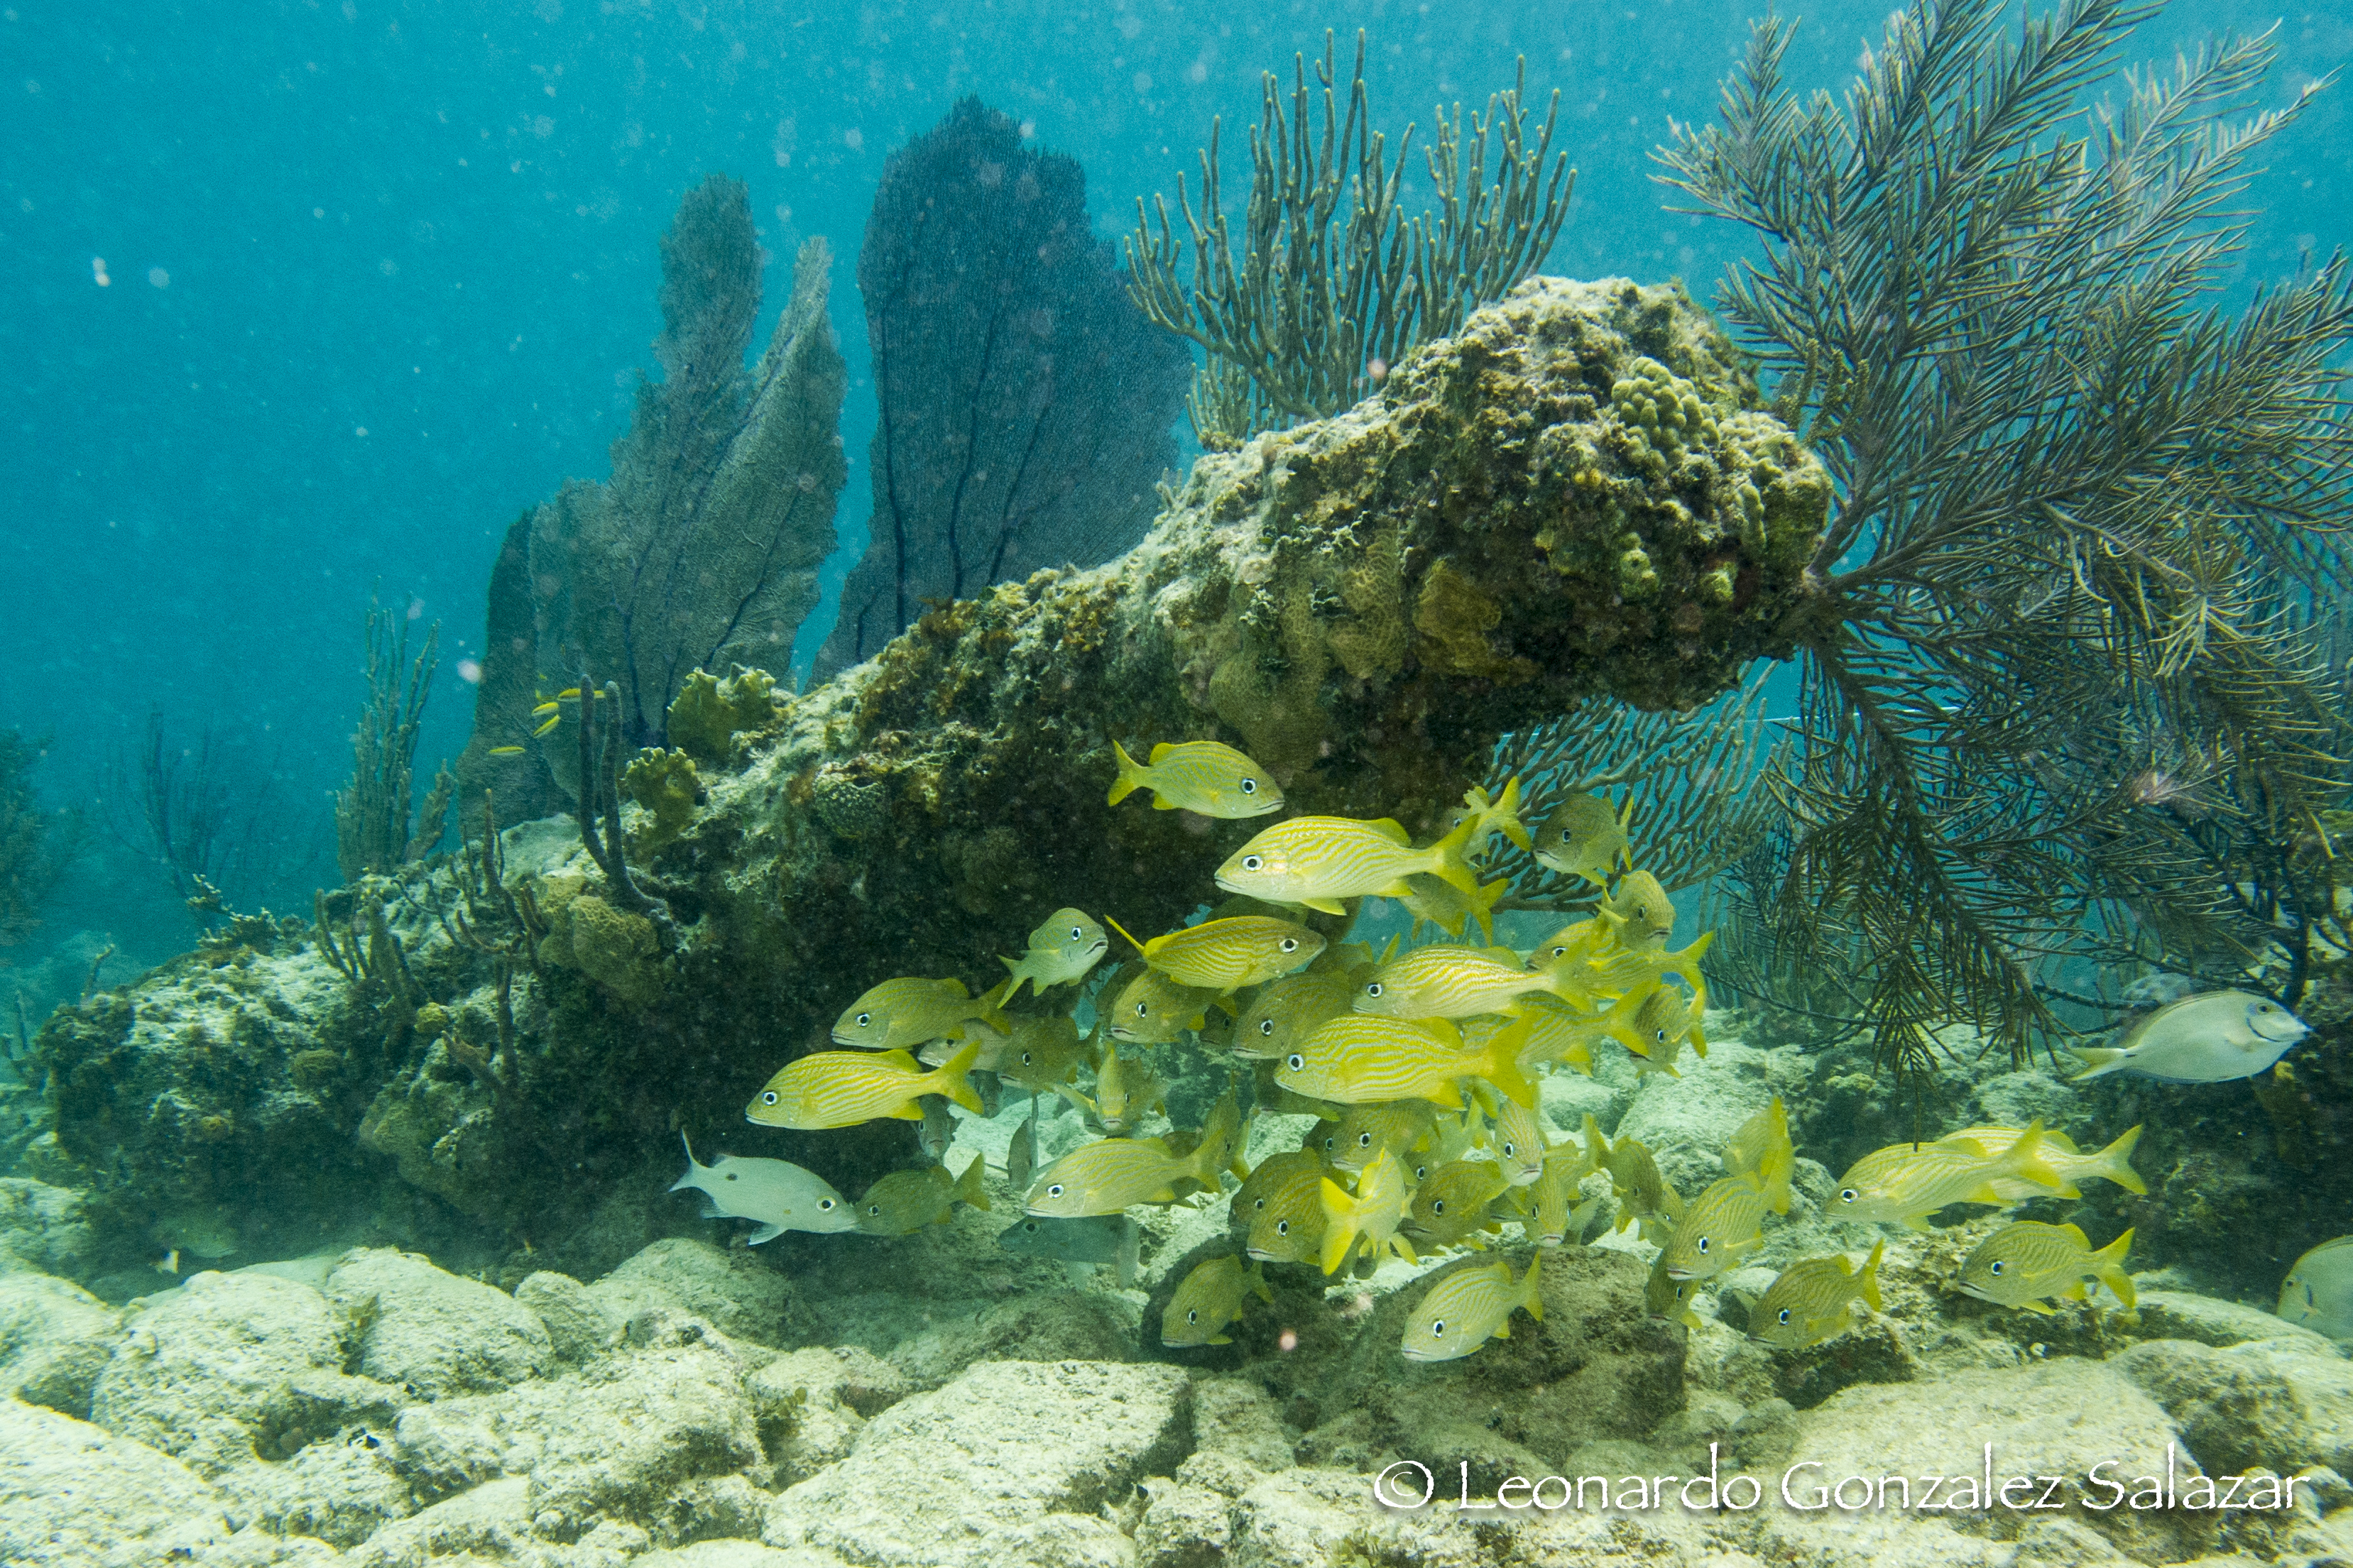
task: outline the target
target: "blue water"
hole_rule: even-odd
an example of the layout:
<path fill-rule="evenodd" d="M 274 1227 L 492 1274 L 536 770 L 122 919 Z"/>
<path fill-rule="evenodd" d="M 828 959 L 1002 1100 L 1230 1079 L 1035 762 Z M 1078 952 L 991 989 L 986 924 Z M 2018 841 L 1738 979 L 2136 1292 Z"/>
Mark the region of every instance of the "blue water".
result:
<path fill-rule="evenodd" d="M 159 704 L 176 740 L 214 725 L 248 792 L 273 777 L 283 837 L 316 850 L 359 704 L 359 626 L 371 594 L 443 628 L 443 657 L 419 765 L 458 752 L 471 717 L 457 663 L 479 649 L 484 590 L 500 531 L 566 477 L 602 478 L 657 326 L 657 238 L 683 192 L 712 170 L 744 178 L 773 254 L 824 234 L 837 250 L 831 308 L 852 375 L 842 431 L 851 465 L 828 591 L 863 547 L 872 404 L 855 270 L 864 216 L 886 154 L 976 92 L 1083 163 L 1099 229 L 1124 234 L 1139 197 L 1174 191 L 1217 114 L 1227 117 L 1229 192 L 1246 189 L 1243 130 L 1256 120 L 1260 73 L 1339 31 L 1369 30 L 1375 116 L 1392 132 L 1441 101 L 1480 104 L 1525 55 L 1532 100 L 1561 92 L 1561 142 L 1579 169 L 1576 211 L 1546 269 L 1574 275 L 1684 276 L 1704 297 L 1746 242 L 1729 226 L 1665 213 L 1647 155 L 1675 120 L 1707 116 L 1754 4 L 1123 5 L 385 5 L 375 0 L 236 6 L 17 5 L 0 15 L 0 414 L 6 463 L 0 525 L 0 723 L 56 737 L 43 780 L 53 800 L 85 799 Z M 2353 128 L 2341 83 L 2314 100 L 2247 194 L 2253 218 L 2243 287 L 2353 241 Z M 2217 31 L 2280 28 L 2273 106 L 2353 63 L 2353 20 L 2342 11 L 2183 0 L 2141 34 L 2142 53 L 2162 59 Z M 52 940 L 103 930 L 159 958 L 187 928 L 159 883 L 103 842 L 49 922 Z M 1791 62 L 1799 79 L 1837 84 L 1884 11 L 1842 3 L 1808 9 Z M 249 891 L 298 908 L 332 870 L 332 849 Z M 831 599 L 801 631 L 803 665 L 831 621 Z M 768 272 L 770 312 L 785 291 L 781 264 Z"/>

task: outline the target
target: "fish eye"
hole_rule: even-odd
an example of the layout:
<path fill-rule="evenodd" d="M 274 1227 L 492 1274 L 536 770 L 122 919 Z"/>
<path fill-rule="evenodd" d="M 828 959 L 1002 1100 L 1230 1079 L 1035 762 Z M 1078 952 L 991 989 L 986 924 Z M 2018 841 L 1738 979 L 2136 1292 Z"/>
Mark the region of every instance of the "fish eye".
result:
<path fill-rule="evenodd" d="M 1295 952 L 1299 945 L 1298 940 L 1285 937 L 1280 943 L 1280 951 L 1286 954 Z"/>
<path fill-rule="evenodd" d="M 1039 1228 L 1038 1222 L 1032 1220 L 1023 1223 L 1025 1231 L 1034 1235 Z"/>
<path fill-rule="evenodd" d="M 1442 1336 L 1446 1329 L 1446 1325 L 1444 1320 L 1437 1320 L 1432 1322 L 1430 1331 L 1433 1336 Z"/>
<path fill-rule="evenodd" d="M 1187 1321 L 1188 1324 L 1198 1323 L 1199 1311 L 1196 1309 L 1187 1310 Z"/>
<path fill-rule="evenodd" d="M 1781 1324 L 1786 1324 L 1789 1321 L 1791 1313 L 1789 1309 L 1786 1308 L 1780 1310 L 1777 1316 L 1777 1321 Z"/>
<path fill-rule="evenodd" d="M 1148 1016 L 1148 1004 L 1140 1000 L 1135 1005 L 1135 1016 L 1140 1018 Z"/>
<path fill-rule="evenodd" d="M 1243 870 L 1254 872 L 1260 870 L 1263 865 L 1263 858 L 1254 855 L 1244 858 L 1241 863 Z"/>
<path fill-rule="evenodd" d="M 871 1014 L 865 1013 L 858 1014 L 854 1021 L 857 1026 L 863 1027 L 869 1026 L 871 1019 Z"/>
<path fill-rule="evenodd" d="M 836 1201 L 830 1198 L 819 1199 L 818 1206 L 821 1212 L 830 1212 L 836 1205 Z"/>
<path fill-rule="evenodd" d="M 1368 984 L 1366 988 L 1366 994 L 1372 997 L 1378 997 L 1384 994 L 1384 984 L 1377 981 Z"/>
<path fill-rule="evenodd" d="M 1662 1043 L 1667 1039 L 1668 1031 L 1662 1027 L 1654 1032 L 1656 1040 Z"/>
<path fill-rule="evenodd" d="M 1291 1070 L 1297 1071 L 1303 1070 L 1304 1066 L 1304 1058 L 1303 1054 L 1293 1051 L 1286 1059 L 1286 1065 Z"/>
<path fill-rule="evenodd" d="M 1572 839 L 1572 830 L 1568 828 L 1563 828 L 1558 836 L 1563 843 L 1569 843 Z"/>
<path fill-rule="evenodd" d="M 867 1211 L 870 1215 L 879 1215 L 880 1212 L 880 1204 L 873 1204 L 869 1205 Z"/>
<path fill-rule="evenodd" d="M 1287 1237 L 1290 1222 L 1286 1219 L 1278 1220 L 1277 1230 L 1278 1236 Z"/>
<path fill-rule="evenodd" d="M 1850 1188 L 1845 1188 L 1839 1193 L 1840 1201 L 1847 1203 L 1852 1203 L 1858 1200 L 1859 1194 L 1855 1189 Z"/>
<path fill-rule="evenodd" d="M 1445 1211 L 1446 1204 L 1442 1198 L 1433 1201 L 1432 1211 L 1434 1216 L 1442 1216 Z"/>
<path fill-rule="evenodd" d="M 1244 776 L 1239 782 L 1239 786 L 1241 792 L 1246 795 L 1254 795 L 1257 790 L 1257 782 L 1254 778 Z"/>
<path fill-rule="evenodd" d="M 1082 928 L 1074 927 L 1071 929 L 1070 935 L 1072 940 L 1080 940 L 1082 936 Z"/>
<path fill-rule="evenodd" d="M 1261 1196 L 1253 1201 L 1253 1211 L 1263 1210 L 1268 1201 L 1267 1197 Z"/>
<path fill-rule="evenodd" d="M 1049 1187 L 1048 1194 L 1049 1197 L 1058 1198 L 1063 1194 L 1065 1189 L 1063 1184 L 1056 1184 Z"/>
<path fill-rule="evenodd" d="M 1418 1184 L 1426 1178 L 1428 1168 L 1426 1164 L 1417 1166 L 1415 1170 L 1415 1179 Z"/>
<path fill-rule="evenodd" d="M 1709 1238 L 1704 1236 L 1697 1239 L 1697 1251 L 1704 1256 L 1709 1251 L 1710 1244 Z"/>
<path fill-rule="evenodd" d="M 762 1093 L 761 1100 L 764 1105 L 773 1106 L 778 1102 L 778 1096 L 775 1090 L 766 1090 Z"/>
<path fill-rule="evenodd" d="M 1271 1037 L 1274 1030 L 1274 1020 L 1271 1017 L 1261 1021 L 1259 1031 L 1262 1037 Z"/>
<path fill-rule="evenodd" d="M 1567 950 L 1567 945 L 1556 945 L 1551 951 L 1553 957 L 1557 958 L 1565 955 Z"/>
<path fill-rule="evenodd" d="M 1502 1146 L 1502 1151 L 1507 1158 L 1515 1154 L 1516 1149 L 1514 1142 L 1505 1141 Z"/>
<path fill-rule="evenodd" d="M 1991 1264 L 1990 1272 L 1997 1276 L 2001 1275 L 2003 1268 L 2003 1263 L 1998 1260 Z"/>
<path fill-rule="evenodd" d="M 1361 1149 L 1370 1147 L 1373 1142 L 1370 1131 L 1361 1131 L 1356 1142 Z"/>

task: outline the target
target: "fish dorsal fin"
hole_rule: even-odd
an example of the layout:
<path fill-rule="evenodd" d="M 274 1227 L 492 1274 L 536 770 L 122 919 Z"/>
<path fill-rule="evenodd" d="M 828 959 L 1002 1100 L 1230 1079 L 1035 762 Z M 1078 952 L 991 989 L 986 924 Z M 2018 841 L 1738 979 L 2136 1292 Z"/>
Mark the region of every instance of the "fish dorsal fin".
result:
<path fill-rule="evenodd" d="M 968 999 L 970 994 L 960 978 L 949 977 L 937 980 L 935 984 L 938 989 L 944 994 L 959 1000 Z"/>
<path fill-rule="evenodd" d="M 1175 748 L 1172 742 L 1163 742 L 1155 744 L 1149 752 L 1148 764 L 1155 765 L 1159 764 L 1165 756 Z"/>
<path fill-rule="evenodd" d="M 2077 1244 L 2089 1251 L 2090 1247 L 2087 1237 L 2079 1226 L 2070 1224 L 2064 1224 L 2060 1228 L 2071 1234 Z"/>
<path fill-rule="evenodd" d="M 1368 822 L 1365 825 L 1374 831 L 1401 846 L 1409 845 L 1409 837 L 1405 828 L 1394 819 L 1385 817 Z"/>
<path fill-rule="evenodd" d="M 921 1068 L 915 1058 L 904 1049 L 894 1049 L 879 1054 L 876 1059 L 895 1068 L 913 1073 L 921 1071 Z"/>

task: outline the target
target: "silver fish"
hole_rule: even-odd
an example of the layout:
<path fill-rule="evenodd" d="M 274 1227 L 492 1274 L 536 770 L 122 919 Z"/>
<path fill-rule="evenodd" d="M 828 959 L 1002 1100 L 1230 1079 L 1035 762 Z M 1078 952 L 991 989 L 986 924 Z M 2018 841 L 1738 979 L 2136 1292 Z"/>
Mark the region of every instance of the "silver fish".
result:
<path fill-rule="evenodd" d="M 1014 1135 L 1008 1146 L 1006 1163 L 1008 1184 L 1025 1192 L 1036 1167 L 1037 1120 L 1033 1102 L 1032 1112 Z"/>
<path fill-rule="evenodd" d="M 927 1096 L 922 1100 L 923 1119 L 917 1131 L 918 1142 L 927 1157 L 936 1163 L 944 1162 L 955 1132 L 955 1121 L 949 1110 L 949 1103 L 944 1097 Z"/>
<path fill-rule="evenodd" d="M 2298 1258 L 2283 1284 L 2277 1316 L 2337 1340 L 2353 1339 L 2353 1237 L 2341 1237 L 2322 1243 Z"/>
<path fill-rule="evenodd" d="M 1113 1264 L 1122 1289 L 1132 1285 L 1136 1271 L 1140 1241 L 1140 1226 L 1124 1213 L 1071 1218 L 1026 1216 L 998 1234 L 998 1246 L 1008 1252 L 1081 1264 Z"/>
<path fill-rule="evenodd" d="M 710 1205 L 707 1215 L 750 1219 L 760 1223 L 748 1240 L 755 1246 L 788 1230 L 832 1234 L 858 1228 L 853 1208 L 825 1180 L 801 1167 L 781 1160 L 720 1155 L 708 1166 L 697 1162 L 682 1131 L 690 1168 L 669 1190 L 695 1189 L 704 1194 Z"/>
<path fill-rule="evenodd" d="M 2177 1083 L 2212 1083 L 2245 1079 L 2267 1070 L 2310 1032 L 2309 1026 L 2289 1010 L 2268 998 L 2246 991 L 2224 990 L 2189 996 L 2160 1007 L 2133 1026 L 2116 1047 L 2074 1048 L 2084 1068 L 2070 1079 L 2077 1083 L 2118 1070 Z"/>

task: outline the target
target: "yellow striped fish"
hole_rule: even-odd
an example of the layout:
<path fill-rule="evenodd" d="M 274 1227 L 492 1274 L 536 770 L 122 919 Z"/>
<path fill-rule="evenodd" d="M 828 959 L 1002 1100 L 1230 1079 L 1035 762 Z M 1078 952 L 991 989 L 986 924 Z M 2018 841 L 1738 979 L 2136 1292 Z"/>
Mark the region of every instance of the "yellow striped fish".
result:
<path fill-rule="evenodd" d="M 1395 1233 L 1407 1212 L 1409 1195 L 1402 1169 L 1395 1156 L 1384 1151 L 1361 1174 L 1353 1196 L 1326 1176 L 1322 1182 L 1319 1194 L 1325 1220 L 1320 1259 L 1323 1273 L 1332 1274 L 1361 1247 L 1377 1262 L 1390 1250 L 1410 1262 L 1419 1262 L 1411 1242 Z"/>
<path fill-rule="evenodd" d="M 1546 1150 L 1541 1173 L 1532 1190 L 1535 1202 L 1534 1214 L 1525 1229 L 1543 1247 L 1558 1247 L 1572 1234 L 1581 1235 L 1599 1200 L 1579 1201 L 1579 1183 L 1599 1166 L 1594 1153 L 1571 1139 Z"/>
<path fill-rule="evenodd" d="M 1420 1246 L 1446 1247 L 1458 1246 L 1492 1223 L 1488 1218 L 1489 1205 L 1510 1188 L 1503 1170 L 1492 1161 L 1453 1161 L 1439 1166 L 1415 1189 L 1409 1218 L 1401 1227 Z"/>
<path fill-rule="evenodd" d="M 1482 941 L 1493 942 L 1494 908 L 1511 890 L 1512 885 L 1507 878 L 1482 884 L 1476 890 L 1469 893 L 1435 876 L 1418 873 L 1408 878 L 1409 891 L 1398 896 L 1414 921 L 1411 934 L 1417 937 L 1425 922 L 1452 938 L 1464 938 L 1468 925 L 1475 921 L 1480 928 Z"/>
<path fill-rule="evenodd" d="M 1304 1262 L 1319 1260 L 1325 1223 L 1320 1197 L 1324 1170 L 1312 1150 L 1271 1156 L 1251 1174 L 1250 1183 L 1261 1183 L 1246 1206 L 1238 1192 L 1233 1213 L 1248 1215 L 1247 1249 L 1250 1256 L 1261 1261 Z"/>
<path fill-rule="evenodd" d="M 746 1119 L 758 1124 L 807 1131 L 847 1127 L 881 1118 L 921 1121 L 923 1113 L 916 1102 L 923 1095 L 939 1094 L 979 1115 L 984 1105 L 965 1077 L 978 1054 L 978 1046 L 968 1042 L 937 1069 L 925 1073 L 913 1057 L 902 1050 L 818 1052 L 799 1058 L 777 1072 L 746 1107 Z"/>
<path fill-rule="evenodd" d="M 2076 1184 L 2084 1180 L 2106 1179 L 2136 1194 L 2147 1194 L 2146 1184 L 2129 1163 L 2129 1156 L 2143 1128 L 2137 1124 L 2095 1154 L 2083 1154 L 2064 1134 L 2045 1130 L 2040 1160 L 2066 1184 L 2054 1193 L 2041 1185 L 2013 1178 L 1994 1181 L 1990 1187 L 1998 1198 L 2008 1201 L 2051 1195 L 2073 1198 L 2080 1195 Z M 2000 1127 L 1974 1127 L 1944 1135 L 1939 1143 L 1970 1145 L 1988 1156 L 2004 1153 L 2020 1137 L 2023 1130 Z"/>
<path fill-rule="evenodd" d="M 1472 1354 L 1492 1338 L 1509 1338 L 1509 1319 L 1515 1310 L 1524 1309 L 1539 1322 L 1543 1317 L 1539 1255 L 1531 1259 L 1522 1278 L 1514 1281 L 1508 1260 L 1458 1269 L 1438 1279 L 1409 1316 L 1402 1334 L 1401 1352 L 1406 1359 L 1419 1362 L 1446 1361 Z"/>
<path fill-rule="evenodd" d="M 1403 827 L 1392 820 L 1364 821 L 1333 816 L 1299 816 L 1279 823 L 1255 836 L 1218 868 L 1215 879 L 1220 888 L 1271 902 L 1301 905 L 1332 914 L 1346 914 L 1344 899 L 1367 895 L 1403 897 L 1413 890 L 1406 879 L 1416 873 L 1436 874 L 1467 895 L 1478 893 L 1478 884 L 1462 852 L 1475 824 L 1468 818 L 1428 848 L 1413 848 Z"/>
<path fill-rule="evenodd" d="M 1180 985 L 1227 994 L 1239 988 L 1261 984 L 1305 966 L 1324 950 L 1327 939 L 1311 929 L 1289 921 L 1265 916 L 1241 916 L 1210 920 L 1139 942 L 1130 937 L 1147 964 Z"/>
<path fill-rule="evenodd" d="M 1732 1268 L 1739 1257 L 1761 1244 L 1761 1221 L 1767 1209 L 1767 1196 L 1754 1177 L 1745 1175 L 1721 1178 L 1691 1201 L 1665 1245 L 1666 1272 L 1676 1279 L 1705 1279 Z"/>
<path fill-rule="evenodd" d="M 1349 1011 L 1355 986 L 1349 973 L 1340 970 L 1312 970 L 1276 980 L 1260 992 L 1240 1018 L 1232 1048 L 1234 1056 L 1253 1059 L 1279 1059 L 1289 1053 L 1292 1043 L 1329 1020 Z"/>
<path fill-rule="evenodd" d="M 1226 1255 L 1201 1262 L 1178 1286 L 1164 1311 L 1162 1343 L 1176 1348 L 1231 1343 L 1223 1329 L 1240 1320 L 1252 1293 L 1271 1304 L 1274 1299 L 1257 1265 L 1245 1266 L 1240 1257 Z"/>
<path fill-rule="evenodd" d="M 1858 1300 L 1877 1311 L 1882 1306 L 1877 1277 L 1886 1244 L 1882 1238 L 1859 1270 L 1845 1255 L 1810 1258 L 1793 1264 L 1778 1277 L 1750 1310 L 1747 1331 L 1750 1337 L 1783 1349 L 1804 1349 L 1836 1336 L 1853 1325 Z"/>
<path fill-rule="evenodd" d="M 1493 1037 L 1480 1050 L 1465 1050 L 1456 1026 L 1442 1018 L 1416 1022 L 1352 1013 L 1326 1023 L 1296 1044 L 1275 1070 L 1278 1082 L 1296 1092 L 1344 1104 L 1421 1098 L 1455 1110 L 1462 1106 L 1461 1079 L 1483 1079 L 1512 1100 L 1533 1106 L 1535 1088 L 1514 1060 L 1519 1043 L 1509 1030 Z"/>
<path fill-rule="evenodd" d="M 2054 1194 L 2066 1183 L 2045 1163 L 2044 1128 L 2037 1118 L 1999 1155 L 1983 1154 L 1974 1143 L 1909 1143 L 1888 1146 L 1863 1157 L 1848 1169 L 1828 1210 L 1831 1217 L 1899 1223 L 1927 1231 L 1926 1216 L 1954 1203 L 2003 1203 L 1993 1184 L 2012 1179 L 2033 1184 L 2040 1191 Z"/>
<path fill-rule="evenodd" d="M 1351 1005 L 1357 1012 L 1396 1018 L 1461 1018 L 1484 1014 L 1517 1014 L 1526 1009 L 1521 999 L 1533 993 L 1548 992 L 1579 1005 L 1588 1001 L 1565 969 L 1532 972 L 1476 948 L 1433 943 L 1412 950 L 1382 964 L 1356 994 Z"/>
<path fill-rule="evenodd" d="M 1113 806 L 1138 787 L 1153 790 L 1156 810 L 1187 809 L 1204 816 L 1240 820 L 1282 810 L 1284 804 L 1282 793 L 1262 768 L 1239 751 L 1217 742 L 1161 742 L 1151 749 L 1148 763 L 1138 763 L 1114 741 L 1117 774 L 1107 799 Z"/>
<path fill-rule="evenodd" d="M 1348 1172 L 1359 1171 L 1384 1151 L 1396 1154 L 1401 1161 L 1412 1152 L 1430 1146 L 1437 1109 L 1426 1100 L 1411 1100 L 1350 1105 L 1324 1140 L 1324 1152 L 1334 1168 Z"/>
<path fill-rule="evenodd" d="M 1496 1105 L 1490 1142 L 1509 1184 L 1514 1187 L 1530 1185 L 1540 1178 L 1546 1158 L 1546 1139 L 1535 1109 L 1504 1099 Z"/>
<path fill-rule="evenodd" d="M 965 1024 L 976 1019 L 1001 1034 L 1011 1028 L 997 1008 L 1004 986 L 974 999 L 960 980 L 903 977 L 882 982 L 865 992 L 839 1016 L 830 1036 L 835 1044 L 881 1050 L 905 1049 L 933 1039 L 963 1037 Z"/>
<path fill-rule="evenodd" d="M 1592 1042 L 1609 1034 L 1606 1021 L 1593 1013 L 1572 1006 L 1548 994 L 1534 995 L 1513 1029 L 1518 1042 L 1517 1058 L 1524 1068 L 1557 1062 L 1590 1078 L 1593 1071 Z"/>
<path fill-rule="evenodd" d="M 1676 917 L 1675 906 L 1656 877 L 1648 871 L 1635 870 L 1625 875 L 1615 892 L 1603 895 L 1597 916 L 1610 930 L 1620 946 L 1638 950 L 1662 946 L 1672 931 Z"/>
<path fill-rule="evenodd" d="M 1514 844 L 1524 850 L 1533 848 L 1533 840 L 1519 814 L 1522 801 L 1520 780 L 1514 775 L 1498 796 L 1491 800 L 1483 787 L 1474 786 L 1466 792 L 1462 811 L 1451 816 L 1446 826 L 1450 830 L 1466 819 L 1472 824 L 1472 833 L 1465 845 L 1464 853 L 1474 859 L 1482 854 L 1492 835 L 1500 830 Z"/>
<path fill-rule="evenodd" d="M 1214 993 L 1180 984 L 1154 968 L 1145 967 L 1134 974 L 1117 993 L 1108 1012 L 1106 1030 L 1113 1038 L 1133 1044 L 1166 1044 L 1180 1038 L 1187 1030 L 1198 1030 L 1207 1022 L 1207 1009 Z"/>
<path fill-rule="evenodd" d="M 1630 865 L 1630 843 L 1627 830 L 1632 810 L 1630 798 L 1622 812 L 1613 810 L 1607 800 L 1583 793 L 1567 795 L 1545 820 L 1535 837 L 1534 854 L 1540 865 L 1566 875 L 1573 875 L 1596 885 L 1604 885 L 1621 861 Z"/>
<path fill-rule="evenodd" d="M 1003 1001 L 1010 1003 L 1026 982 L 1039 997 L 1045 990 L 1081 980 L 1108 950 L 1108 939 L 1102 926 L 1080 910 L 1067 907 L 1057 910 L 1030 933 L 1024 954 L 1018 960 L 998 955 L 1009 973 Z"/>
<path fill-rule="evenodd" d="M 1220 1188 L 1219 1173 L 1231 1168 L 1243 1174 L 1235 1152 L 1241 1129 L 1238 1100 L 1230 1090 L 1220 1099 L 1188 1153 L 1174 1152 L 1167 1138 L 1141 1139 L 1108 1138 L 1072 1150 L 1036 1174 L 1024 1204 L 1026 1214 L 1049 1217 L 1075 1217 L 1113 1213 L 1139 1203 L 1170 1203 L 1196 1185 L 1216 1194 Z"/>

